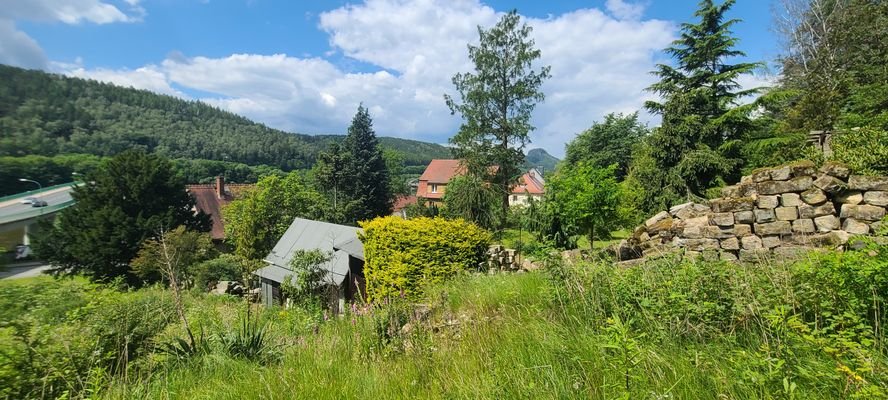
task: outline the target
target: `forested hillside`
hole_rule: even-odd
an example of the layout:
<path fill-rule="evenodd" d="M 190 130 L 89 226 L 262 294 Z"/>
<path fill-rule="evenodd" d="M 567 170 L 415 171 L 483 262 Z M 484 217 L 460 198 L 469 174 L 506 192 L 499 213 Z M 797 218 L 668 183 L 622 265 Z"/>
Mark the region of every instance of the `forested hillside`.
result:
<path fill-rule="evenodd" d="M 0 65 L 0 139 L 0 156 L 51 155 L 67 153 L 83 153 L 104 156 L 112 155 L 130 147 L 139 147 L 173 158 L 201 159 L 237 162 L 250 165 L 268 165 L 287 170 L 311 167 L 319 151 L 326 149 L 333 136 L 314 136 L 284 132 L 202 103 L 104 83 Z M 449 150 L 441 145 L 393 138 L 383 138 L 382 144 L 403 154 L 406 165 L 423 165 L 433 158 L 449 157 Z"/>
<path fill-rule="evenodd" d="M 530 149 L 526 154 L 525 164 L 529 167 L 541 168 L 544 173 L 553 171 L 560 160 L 550 154 L 545 150 L 541 148 Z"/>

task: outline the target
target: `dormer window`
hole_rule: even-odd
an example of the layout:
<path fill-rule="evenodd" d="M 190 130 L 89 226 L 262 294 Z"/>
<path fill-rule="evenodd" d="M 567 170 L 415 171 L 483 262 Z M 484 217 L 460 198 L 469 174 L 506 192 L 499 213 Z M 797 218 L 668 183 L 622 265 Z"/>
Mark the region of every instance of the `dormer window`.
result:
<path fill-rule="evenodd" d="M 430 192 L 433 193 L 438 193 L 438 185 L 436 184 L 430 184 Z"/>

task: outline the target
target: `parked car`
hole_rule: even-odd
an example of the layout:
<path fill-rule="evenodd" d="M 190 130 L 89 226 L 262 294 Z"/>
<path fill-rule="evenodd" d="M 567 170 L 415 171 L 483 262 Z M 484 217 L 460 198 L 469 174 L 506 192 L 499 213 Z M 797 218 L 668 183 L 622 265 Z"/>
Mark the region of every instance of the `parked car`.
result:
<path fill-rule="evenodd" d="M 32 207 L 44 207 L 48 205 L 49 204 L 45 201 L 41 200 L 37 200 L 35 199 L 31 204 Z"/>
<path fill-rule="evenodd" d="M 38 198 L 29 196 L 30 197 L 26 197 L 21 200 L 20 199 L 20 204 L 32 204 L 36 201 L 38 200 L 36 199 Z"/>

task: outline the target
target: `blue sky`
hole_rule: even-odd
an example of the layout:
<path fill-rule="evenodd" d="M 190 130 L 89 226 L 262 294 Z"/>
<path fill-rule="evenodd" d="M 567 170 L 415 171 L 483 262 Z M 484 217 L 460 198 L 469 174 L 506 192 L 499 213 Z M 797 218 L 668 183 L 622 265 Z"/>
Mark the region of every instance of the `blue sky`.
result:
<path fill-rule="evenodd" d="M 666 61 L 660 50 L 676 36 L 678 23 L 691 20 L 697 1 L 632 0 L 563 1 L 391 0 L 341 1 L 195 0 L 3 0 L 9 5 L 0 10 L 0 62 L 96 79 L 207 102 L 281 129 L 306 133 L 343 133 L 358 103 L 368 105 L 380 135 L 405 137 L 442 143 L 458 128 L 459 119 L 448 114 L 442 94 L 451 92 L 450 75 L 470 68 L 465 53 L 465 43 L 476 39 L 474 26 L 494 24 L 500 13 L 516 8 L 530 23 L 545 63 L 553 66 L 553 79 L 544 86 L 548 99 L 534 114 L 534 145 L 561 155 L 565 141 L 608 112 L 635 112 L 650 95 L 642 90 L 654 79 L 647 74 L 656 62 Z M 770 30 L 770 0 L 739 0 L 729 15 L 744 20 L 734 29 L 751 61 L 772 61 L 780 50 Z M 742 84 L 756 86 L 764 79 L 751 77 Z M 642 118 L 657 123 L 649 115 Z"/>

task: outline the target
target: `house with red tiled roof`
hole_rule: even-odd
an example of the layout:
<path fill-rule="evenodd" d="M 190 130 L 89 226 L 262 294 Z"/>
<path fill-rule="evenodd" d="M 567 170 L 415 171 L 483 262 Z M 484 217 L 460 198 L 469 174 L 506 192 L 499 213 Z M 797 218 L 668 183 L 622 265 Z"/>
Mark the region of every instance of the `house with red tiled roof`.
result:
<path fill-rule="evenodd" d="M 440 204 L 446 191 L 446 186 L 453 177 L 464 174 L 466 170 L 459 160 L 443 159 L 436 159 L 431 161 L 424 172 L 420 177 L 416 197 L 425 199 L 429 205 Z M 513 187 L 511 195 L 509 199 L 510 205 L 527 205 L 531 198 L 540 199 L 545 192 L 545 182 L 540 172 L 535 169 L 532 169 L 519 178 L 517 185 Z"/>
<path fill-rule="evenodd" d="M 412 195 L 408 196 L 398 196 L 395 200 L 393 204 L 392 211 L 392 216 L 396 216 L 407 219 L 407 207 L 413 204 L 416 204 L 418 200 L 416 196 Z"/>
<path fill-rule="evenodd" d="M 186 191 L 190 193 L 195 199 L 195 211 L 199 210 L 211 216 L 212 226 L 210 233 L 213 241 L 222 241 L 225 237 L 223 220 L 222 219 L 222 208 L 228 204 L 233 200 L 242 192 L 251 188 L 255 187 L 255 184 L 226 184 L 222 176 L 218 176 L 214 184 L 192 184 L 186 185 Z"/>
<path fill-rule="evenodd" d="M 545 192 L 545 181 L 541 173 L 537 169 L 533 168 L 520 177 L 517 185 L 512 188 L 512 193 L 509 199 L 510 206 L 514 206 L 518 205 L 525 206 L 529 204 L 530 199 L 541 200 Z"/>
<path fill-rule="evenodd" d="M 461 165 L 460 160 L 446 159 L 433 159 L 420 177 L 416 197 L 425 199 L 429 205 L 442 203 L 446 186 L 453 177 L 465 173 L 465 167 Z"/>

